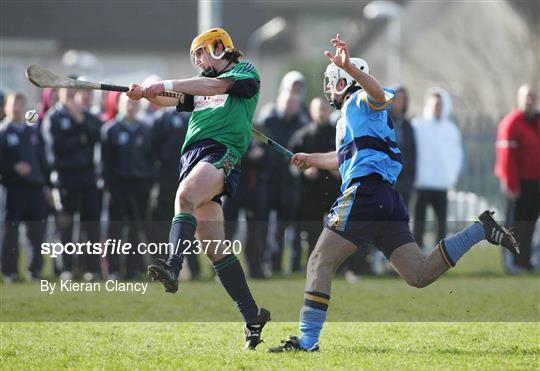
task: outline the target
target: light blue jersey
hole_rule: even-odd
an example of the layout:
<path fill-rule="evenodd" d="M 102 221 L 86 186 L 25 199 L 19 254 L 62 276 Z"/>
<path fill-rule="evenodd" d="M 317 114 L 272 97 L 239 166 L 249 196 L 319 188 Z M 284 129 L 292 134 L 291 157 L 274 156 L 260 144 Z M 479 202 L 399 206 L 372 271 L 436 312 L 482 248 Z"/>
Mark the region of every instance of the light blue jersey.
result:
<path fill-rule="evenodd" d="M 394 94 L 393 90 L 385 88 L 385 101 L 380 103 L 373 102 L 365 91 L 361 90 L 351 95 L 341 110 L 341 116 L 337 122 L 336 133 L 336 150 L 338 155 L 339 169 L 342 179 L 341 192 L 345 191 L 353 179 L 375 173 L 380 174 L 384 180 L 394 185 L 402 168 L 401 151 L 397 148 L 395 133 L 392 122 L 387 111 L 392 105 Z"/>

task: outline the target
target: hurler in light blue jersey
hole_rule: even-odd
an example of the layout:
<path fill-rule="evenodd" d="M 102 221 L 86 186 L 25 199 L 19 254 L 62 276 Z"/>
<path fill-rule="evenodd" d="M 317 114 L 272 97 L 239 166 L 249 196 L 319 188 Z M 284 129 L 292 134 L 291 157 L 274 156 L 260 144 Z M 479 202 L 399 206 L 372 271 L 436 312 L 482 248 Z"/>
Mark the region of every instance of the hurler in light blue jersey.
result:
<path fill-rule="evenodd" d="M 394 185 L 402 167 L 401 153 L 397 147 L 395 133 L 388 111 L 392 104 L 394 94 L 393 90 L 384 88 L 384 101 L 380 103 L 373 101 L 364 90 L 358 90 L 352 93 L 341 109 L 341 116 L 337 122 L 336 133 L 336 146 L 339 168 L 342 178 L 341 192 L 345 191 L 353 179 L 373 174 L 378 174 L 386 181 Z"/>
<path fill-rule="evenodd" d="M 502 245 L 513 253 L 520 252 L 513 234 L 493 221 L 492 212 L 486 211 L 479 216 L 480 220 L 457 234 L 441 241 L 426 258 L 422 255 L 410 231 L 408 212 L 403 200 L 394 186 L 402 167 L 401 154 L 396 144 L 395 132 L 387 111 L 391 107 L 394 93 L 391 89 L 383 89 L 374 77 L 370 76 L 367 63 L 359 58 L 350 58 L 348 47 L 338 34 L 332 41 L 337 53 L 324 52 L 331 62 L 325 73 L 324 89 L 327 99 L 336 108 L 341 110 L 341 116 L 337 124 L 336 151 L 325 153 L 296 153 L 290 162 L 302 170 L 313 167 L 330 170 L 339 169 L 342 177 L 341 194 L 330 210 L 326 225 L 308 261 L 304 304 L 301 310 L 299 327 L 302 337 L 291 336 L 279 346 L 269 349 L 270 352 L 317 351 L 320 332 L 325 321 L 330 299 L 331 283 L 334 272 L 352 254 L 359 248 L 372 244 L 382 251 L 395 269 L 411 286 L 425 287 L 434 281 L 457 262 L 472 246 L 484 239 L 496 245 Z"/>

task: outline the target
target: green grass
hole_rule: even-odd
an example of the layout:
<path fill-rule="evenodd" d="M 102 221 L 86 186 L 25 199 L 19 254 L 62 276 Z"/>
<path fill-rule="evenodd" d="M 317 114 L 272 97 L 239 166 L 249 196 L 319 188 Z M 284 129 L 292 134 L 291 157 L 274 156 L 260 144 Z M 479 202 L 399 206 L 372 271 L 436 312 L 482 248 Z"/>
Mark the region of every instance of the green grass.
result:
<path fill-rule="evenodd" d="M 241 352 L 240 324 L 234 323 L 3 323 L 2 328 L 2 340 L 1 361 L 4 369 L 56 369 L 60 368 L 155 369 L 181 368 L 186 369 L 377 369 L 516 369 L 538 369 L 540 360 L 539 325 L 535 323 L 328 323 L 321 340 L 322 351 L 318 354 L 268 354 L 264 352 L 264 346 L 278 343 L 285 335 L 296 332 L 296 323 L 272 323 L 265 332 L 266 344 L 262 344 L 256 352 Z"/>
<path fill-rule="evenodd" d="M 146 295 L 110 293 L 65 293 L 50 295 L 39 292 L 39 284 L 1 285 L 1 332 L 0 359 L 2 369 L 56 369 L 61 368 L 156 369 L 171 368 L 194 369 L 505 369 L 540 369 L 540 284 L 537 275 L 509 276 L 502 273 L 499 251 L 492 249 L 475 249 L 452 271 L 429 287 L 421 290 L 409 287 L 399 278 L 366 278 L 351 286 L 338 277 L 334 284 L 328 322 L 321 338 L 321 352 L 317 354 L 296 354 L 274 355 L 264 353 L 265 347 L 277 344 L 289 334 L 297 334 L 298 312 L 302 302 L 304 280 L 301 276 L 249 282 L 258 301 L 272 310 L 273 320 L 264 331 L 265 343 L 255 352 L 241 352 L 243 340 L 238 313 L 220 285 L 211 280 L 181 284 L 181 294 L 165 296 L 158 284 L 151 284 Z"/>

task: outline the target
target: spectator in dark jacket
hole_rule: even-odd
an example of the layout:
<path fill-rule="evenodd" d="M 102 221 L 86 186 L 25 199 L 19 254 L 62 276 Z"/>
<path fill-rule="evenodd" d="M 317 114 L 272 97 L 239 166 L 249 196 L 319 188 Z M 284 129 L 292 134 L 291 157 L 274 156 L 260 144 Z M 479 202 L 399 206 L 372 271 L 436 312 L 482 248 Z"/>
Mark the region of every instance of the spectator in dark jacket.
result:
<path fill-rule="evenodd" d="M 242 158 L 241 163 L 242 169 L 237 190 L 233 197 L 226 197 L 223 204 L 224 216 L 226 221 L 225 228 L 225 240 L 232 241 L 238 227 L 239 209 L 244 209 L 246 217 L 246 246 L 244 250 L 248 266 L 248 273 L 251 278 L 265 278 L 262 265 L 268 227 L 267 214 L 268 174 L 266 170 L 268 152 L 265 151 L 264 145 L 252 140 L 246 153 Z"/>
<path fill-rule="evenodd" d="M 99 215 L 100 211 L 94 157 L 95 147 L 99 140 L 101 122 L 98 118 L 82 108 L 75 100 L 76 90 L 64 88 L 58 90 L 59 103 L 50 110 L 43 123 L 43 130 L 53 157 L 54 169 L 59 177 L 57 186 L 60 194 L 61 210 L 58 210 L 57 220 L 60 230 L 62 243 L 73 242 L 74 220 L 74 215 L 79 213 L 81 224 L 81 230 L 86 234 L 86 238 L 81 237 L 81 241 L 98 242 L 100 237 L 99 222 Z M 82 255 L 78 265 L 75 260 L 75 256 L 70 254 L 62 255 L 63 265 L 62 279 L 72 279 L 75 272 L 80 271 L 86 281 L 100 278 L 99 256 L 94 254 Z"/>
<path fill-rule="evenodd" d="M 26 222 L 27 234 L 32 247 L 31 261 L 28 270 L 28 278 L 40 278 L 42 266 L 41 244 L 43 242 L 45 227 L 46 205 L 45 198 L 46 186 L 49 182 L 49 169 L 46 159 L 44 141 L 37 126 L 25 123 L 24 118 L 26 99 L 21 93 L 9 93 L 6 99 L 6 118 L 0 128 L 0 173 L 1 181 L 5 185 L 7 198 L 6 202 L 5 231 L 2 242 L 1 263 L 5 282 L 12 282 L 18 280 L 19 234 L 19 222 Z"/>
<path fill-rule="evenodd" d="M 2 121 L 5 117 L 5 109 L 4 111 L 5 97 L 4 92 L 0 90 L 0 121 Z"/>
<path fill-rule="evenodd" d="M 300 230 L 307 232 L 310 253 L 312 251 L 323 227 L 323 219 L 337 197 L 339 192 L 340 178 L 339 172 L 320 170 L 313 167 L 299 174 L 301 188 L 299 214 Z M 335 150 L 335 127 L 330 122 L 331 107 L 324 98 L 317 97 L 312 100 L 310 106 L 310 115 L 312 119 L 312 123 L 296 132 L 290 142 L 289 147 L 294 153 L 299 152 L 312 153 L 316 152 L 325 153 Z"/>
<path fill-rule="evenodd" d="M 507 224 L 513 226 L 517 241 L 520 245 L 521 254 L 514 256 L 514 264 L 507 264 L 506 268 L 509 273 L 517 273 L 522 270 L 532 270 L 531 257 L 531 250 L 532 239 L 540 211 L 540 114 L 536 109 L 537 94 L 528 84 L 519 88 L 517 98 L 517 108 L 504 117 L 499 125 L 497 136 L 495 173 L 502 183 L 507 199 Z"/>
<path fill-rule="evenodd" d="M 298 181 L 291 173 L 288 159 L 277 151 L 266 149 L 268 153 L 268 174 L 269 172 L 267 201 L 268 211 L 276 210 L 277 214 L 277 246 L 271 247 L 272 255 L 272 269 L 276 272 L 282 271 L 282 254 L 285 242 L 285 232 L 288 226 L 294 227 L 294 222 L 297 217 L 297 212 L 299 197 L 299 188 Z M 306 116 L 301 113 L 301 102 L 299 96 L 285 89 L 278 97 L 276 105 L 258 120 L 267 136 L 279 143 L 288 144 L 292 137 L 298 130 L 307 125 Z M 292 264 L 292 271 L 300 270 L 300 240 L 296 234 L 293 243 Z"/>
<path fill-rule="evenodd" d="M 139 233 L 144 232 L 149 192 L 154 178 L 154 166 L 152 152 L 150 128 L 135 119 L 139 106 L 137 101 L 129 100 L 127 96 L 121 95 L 118 107 L 119 113 L 117 119 L 105 124 L 103 128 L 102 156 L 104 168 L 104 180 L 110 194 L 109 215 L 110 222 L 109 226 L 108 237 L 117 239 L 121 238 L 124 218 L 128 220 L 129 242 L 136 247 L 140 241 Z M 125 277 L 129 279 L 137 278 L 142 272 L 142 256 L 136 253 L 126 255 Z M 113 254 L 109 256 L 109 277 L 118 278 L 121 274 L 120 260 L 118 255 Z"/>
<path fill-rule="evenodd" d="M 390 110 L 390 115 L 396 134 L 397 144 L 402 154 L 403 162 L 403 167 L 398 179 L 396 186 L 403 198 L 407 206 L 414 186 L 416 170 L 416 147 L 414 135 L 414 130 L 409 120 L 406 116 L 409 102 L 409 95 L 407 89 L 402 86 L 395 87 L 394 103 Z"/>

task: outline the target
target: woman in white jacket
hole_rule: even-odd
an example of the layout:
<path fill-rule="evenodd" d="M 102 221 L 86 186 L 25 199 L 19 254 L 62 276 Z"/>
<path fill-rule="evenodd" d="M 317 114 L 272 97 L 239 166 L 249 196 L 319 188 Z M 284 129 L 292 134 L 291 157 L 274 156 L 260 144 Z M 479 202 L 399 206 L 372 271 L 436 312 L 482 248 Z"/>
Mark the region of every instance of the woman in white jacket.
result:
<path fill-rule="evenodd" d="M 438 88 L 431 88 L 428 93 L 422 116 L 414 119 L 412 123 L 415 135 L 417 154 L 417 161 L 415 185 L 417 192 L 417 199 L 414 214 L 415 218 L 414 231 L 414 236 L 419 245 L 423 247 L 423 238 L 425 227 L 426 211 L 428 204 L 433 207 L 437 220 L 437 240 L 442 240 L 446 234 L 447 200 L 447 190 L 454 186 L 457 181 L 463 162 L 463 151 L 461 141 L 461 135 L 455 123 L 449 119 L 452 108 L 451 96 L 444 89 Z"/>

